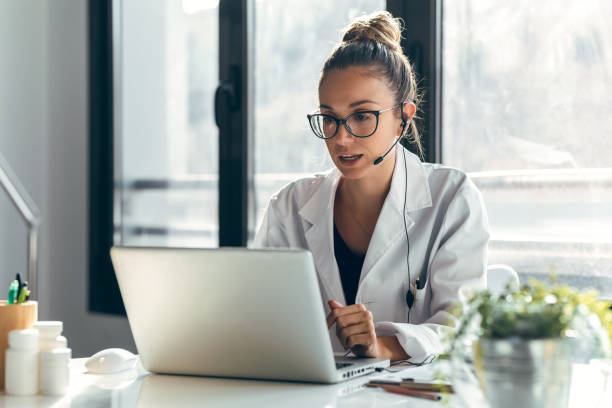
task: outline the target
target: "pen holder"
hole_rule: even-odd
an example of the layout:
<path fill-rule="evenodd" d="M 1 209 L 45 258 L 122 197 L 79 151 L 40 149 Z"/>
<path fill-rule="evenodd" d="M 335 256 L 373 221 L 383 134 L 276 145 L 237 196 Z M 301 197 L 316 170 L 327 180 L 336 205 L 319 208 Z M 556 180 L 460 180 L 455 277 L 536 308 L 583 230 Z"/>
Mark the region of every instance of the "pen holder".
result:
<path fill-rule="evenodd" d="M 20 330 L 33 328 L 34 321 L 37 321 L 37 307 L 38 305 L 36 301 L 28 301 L 23 303 L 7 305 L 6 300 L 0 300 L 0 390 L 4 390 L 5 380 L 5 357 L 8 346 L 8 335 L 11 330 Z"/>

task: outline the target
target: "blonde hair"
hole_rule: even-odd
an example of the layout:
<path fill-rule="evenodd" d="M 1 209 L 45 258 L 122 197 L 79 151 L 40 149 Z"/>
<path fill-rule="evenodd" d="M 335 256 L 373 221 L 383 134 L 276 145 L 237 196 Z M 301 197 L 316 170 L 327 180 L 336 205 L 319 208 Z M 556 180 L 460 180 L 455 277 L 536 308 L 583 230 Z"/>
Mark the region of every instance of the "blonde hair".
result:
<path fill-rule="evenodd" d="M 353 21 L 344 31 L 341 42 L 333 50 L 323 65 L 319 82 L 319 88 L 327 73 L 332 70 L 340 70 L 353 66 L 366 67 L 371 75 L 386 80 L 389 88 L 394 94 L 395 103 L 403 106 L 403 102 L 413 102 L 418 110 L 422 97 L 418 89 L 416 78 L 410 63 L 403 51 L 401 45 L 401 34 L 403 30 L 403 24 L 401 19 L 395 18 L 387 11 L 382 11 L 359 17 Z M 418 129 L 413 118 L 410 122 L 409 131 L 405 133 L 405 137 L 414 145 L 422 159 L 423 151 Z"/>

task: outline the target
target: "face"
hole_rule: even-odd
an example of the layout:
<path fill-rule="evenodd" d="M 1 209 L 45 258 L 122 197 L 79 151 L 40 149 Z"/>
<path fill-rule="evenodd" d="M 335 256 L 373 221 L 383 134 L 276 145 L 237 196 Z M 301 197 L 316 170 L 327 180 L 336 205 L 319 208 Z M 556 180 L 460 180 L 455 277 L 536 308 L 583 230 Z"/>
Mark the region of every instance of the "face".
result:
<path fill-rule="evenodd" d="M 402 131 L 402 124 L 399 108 L 380 113 L 376 132 L 367 138 L 358 138 L 350 134 L 343 125 L 340 125 L 335 136 L 325 140 L 329 153 L 335 165 L 347 179 L 358 179 L 375 172 L 394 163 L 394 151 L 390 152 L 382 163 L 374 167 L 373 162 L 390 148 Z M 350 67 L 345 69 L 329 71 L 320 85 L 319 90 L 320 111 L 339 119 L 343 119 L 356 112 L 368 110 L 381 111 L 396 105 L 393 94 L 384 80 L 374 77 L 361 67 Z M 405 117 L 412 117 L 409 112 Z"/>

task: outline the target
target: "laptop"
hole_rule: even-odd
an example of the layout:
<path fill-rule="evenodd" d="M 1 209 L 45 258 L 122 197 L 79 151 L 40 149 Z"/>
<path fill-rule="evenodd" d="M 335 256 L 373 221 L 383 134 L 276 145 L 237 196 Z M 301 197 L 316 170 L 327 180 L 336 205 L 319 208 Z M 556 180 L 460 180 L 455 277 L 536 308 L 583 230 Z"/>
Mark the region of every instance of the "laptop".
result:
<path fill-rule="evenodd" d="M 389 359 L 380 359 L 334 356 L 311 252 L 305 250 L 275 249 L 218 248 L 214 249 L 123 247 L 111 248 L 111 256 L 129 322 L 143 367 L 157 373 L 332 383 L 371 373 L 389 366 Z"/>

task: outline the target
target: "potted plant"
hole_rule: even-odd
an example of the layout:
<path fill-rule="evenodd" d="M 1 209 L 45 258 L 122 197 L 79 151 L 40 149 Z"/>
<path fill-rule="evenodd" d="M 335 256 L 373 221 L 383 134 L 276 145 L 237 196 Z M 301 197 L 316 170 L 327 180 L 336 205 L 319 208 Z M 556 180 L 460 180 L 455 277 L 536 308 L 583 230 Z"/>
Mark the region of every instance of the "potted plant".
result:
<path fill-rule="evenodd" d="M 579 291 L 568 286 L 555 284 L 549 287 L 532 279 L 531 283 L 520 288 L 507 287 L 505 291 L 496 296 L 487 291 L 478 292 L 470 296 L 461 309 L 458 329 L 451 340 L 450 353 L 454 365 L 468 361 L 473 365 L 480 386 L 492 408 L 519 407 L 529 408 L 567 407 L 572 363 L 577 362 L 587 362 L 592 358 L 609 358 L 612 335 L 612 313 L 609 303 L 599 299 L 596 291 Z"/>

